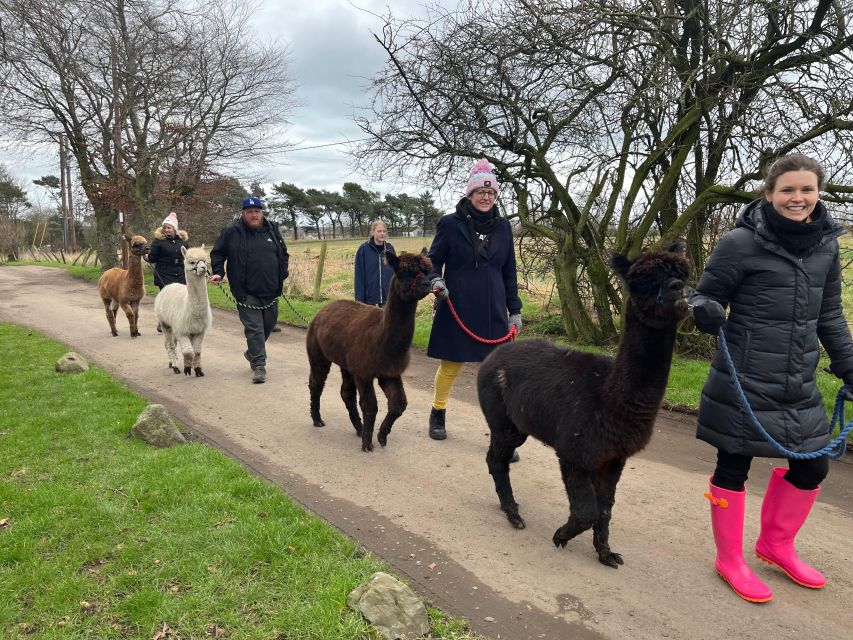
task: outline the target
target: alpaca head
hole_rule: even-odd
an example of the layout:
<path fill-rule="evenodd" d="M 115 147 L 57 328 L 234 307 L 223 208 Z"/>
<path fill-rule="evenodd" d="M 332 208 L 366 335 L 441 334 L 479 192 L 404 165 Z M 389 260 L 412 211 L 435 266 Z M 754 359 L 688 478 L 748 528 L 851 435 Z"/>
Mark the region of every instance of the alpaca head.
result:
<path fill-rule="evenodd" d="M 686 282 L 690 273 L 690 264 L 684 254 L 684 244 L 676 243 L 663 251 L 644 254 L 632 262 L 622 255 L 616 254 L 611 260 L 611 266 L 627 286 L 631 304 L 639 314 L 644 323 L 654 326 L 660 326 L 678 322 L 689 315 Z"/>
<path fill-rule="evenodd" d="M 209 254 L 204 245 L 188 249 L 182 245 L 181 252 L 184 257 L 184 267 L 187 275 L 194 275 L 198 277 L 204 277 L 209 274 L 210 258 Z"/>
<path fill-rule="evenodd" d="M 142 236 L 137 235 L 135 236 L 126 236 L 131 254 L 135 256 L 142 256 L 148 253 L 149 249 L 146 238 Z"/>
<path fill-rule="evenodd" d="M 394 269 L 395 277 L 392 284 L 401 298 L 408 301 L 420 300 L 431 292 L 430 281 L 430 275 L 432 271 L 432 264 L 424 249 L 420 254 L 415 254 L 403 252 L 398 256 L 389 253 L 386 257 L 388 265 Z"/>

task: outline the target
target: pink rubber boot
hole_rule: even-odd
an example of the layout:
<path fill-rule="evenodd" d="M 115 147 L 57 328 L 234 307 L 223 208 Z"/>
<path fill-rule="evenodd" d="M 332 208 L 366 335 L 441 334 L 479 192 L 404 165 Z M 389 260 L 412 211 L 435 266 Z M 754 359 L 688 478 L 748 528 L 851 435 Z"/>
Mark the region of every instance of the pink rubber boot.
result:
<path fill-rule="evenodd" d="M 711 521 L 717 551 L 715 567 L 720 576 L 729 584 L 738 596 L 750 602 L 766 602 L 772 599 L 772 591 L 752 571 L 746 563 L 742 551 L 744 514 L 745 506 L 745 490 L 738 492 L 731 491 L 712 485 L 709 478 L 710 492 L 704 494 L 711 504 Z"/>
<path fill-rule="evenodd" d="M 758 557 L 771 564 L 777 565 L 795 582 L 806 587 L 816 589 L 822 588 L 826 583 L 825 577 L 818 571 L 799 559 L 794 546 L 794 539 L 807 518 L 821 488 L 810 490 L 797 489 L 783 478 L 787 470 L 783 468 L 774 468 L 770 479 L 761 508 L 761 532 L 755 548 Z"/>

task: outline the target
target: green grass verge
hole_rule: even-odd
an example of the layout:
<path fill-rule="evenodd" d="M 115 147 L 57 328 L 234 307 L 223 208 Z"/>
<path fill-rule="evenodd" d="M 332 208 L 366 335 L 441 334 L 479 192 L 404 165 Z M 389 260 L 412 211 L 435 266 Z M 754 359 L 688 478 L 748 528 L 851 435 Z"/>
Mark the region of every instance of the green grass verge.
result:
<path fill-rule="evenodd" d="M 294 503 L 275 486 L 247 473 L 240 465 L 213 448 L 196 443 L 159 450 L 127 436 L 136 416 L 148 403 L 97 367 L 77 376 L 54 373 L 54 361 L 69 349 L 25 328 L 0 323 L 0 480 L 0 638 L 150 639 L 167 625 L 175 638 L 375 640 L 378 636 L 360 615 L 346 608 L 346 594 L 376 571 L 386 569 L 382 562 Z M 476 638 L 461 620 L 451 620 L 432 609 L 433 637 L 452 640 Z"/>

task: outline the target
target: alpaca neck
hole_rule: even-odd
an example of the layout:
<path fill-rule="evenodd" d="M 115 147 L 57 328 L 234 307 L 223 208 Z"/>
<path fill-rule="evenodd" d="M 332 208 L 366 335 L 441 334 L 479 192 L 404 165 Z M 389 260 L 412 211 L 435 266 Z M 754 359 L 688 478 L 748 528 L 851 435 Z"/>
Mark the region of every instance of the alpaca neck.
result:
<path fill-rule="evenodd" d="M 206 310 L 208 303 L 208 298 L 207 279 L 204 277 L 199 277 L 193 272 L 185 272 L 187 285 L 188 298 L 192 308 L 197 309 Z"/>
<path fill-rule="evenodd" d="M 613 402 L 606 403 L 611 412 L 617 412 L 630 409 L 634 416 L 639 417 L 643 416 L 648 420 L 653 422 L 665 392 L 670 370 L 677 329 L 677 324 L 672 322 L 660 327 L 652 327 L 642 322 L 638 316 L 633 304 L 629 301 L 622 340 L 605 388 L 614 393 Z"/>
<path fill-rule="evenodd" d="M 383 316 L 381 326 L 381 340 L 385 347 L 387 353 L 407 353 L 413 339 L 415 324 L 415 315 L 417 307 L 417 301 L 408 301 L 401 298 L 396 289 L 396 283 L 392 281 L 388 300 L 383 310 Z"/>
<path fill-rule="evenodd" d="M 130 283 L 141 286 L 143 282 L 142 261 L 141 256 L 130 254 L 128 260 L 127 278 Z"/>

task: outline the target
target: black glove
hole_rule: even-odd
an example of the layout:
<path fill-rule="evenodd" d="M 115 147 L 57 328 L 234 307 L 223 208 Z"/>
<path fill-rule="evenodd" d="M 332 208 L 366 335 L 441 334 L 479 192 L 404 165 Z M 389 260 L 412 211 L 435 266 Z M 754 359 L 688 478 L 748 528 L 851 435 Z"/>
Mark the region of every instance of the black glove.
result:
<path fill-rule="evenodd" d="M 845 374 L 843 378 L 844 385 L 843 390 L 843 397 L 842 395 L 844 401 L 853 401 L 853 372 L 848 372 L 850 373 Z"/>
<path fill-rule="evenodd" d="M 717 335 L 720 329 L 724 324 L 726 320 L 725 310 L 717 301 L 708 299 L 698 304 L 693 306 L 693 315 L 696 326 L 701 332 L 713 335 Z"/>

